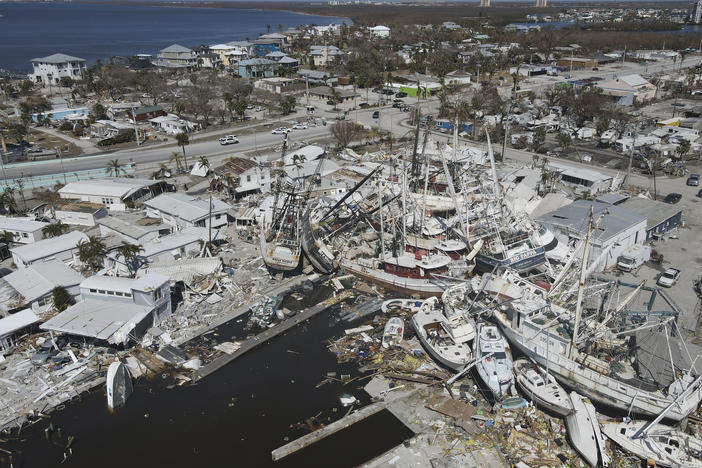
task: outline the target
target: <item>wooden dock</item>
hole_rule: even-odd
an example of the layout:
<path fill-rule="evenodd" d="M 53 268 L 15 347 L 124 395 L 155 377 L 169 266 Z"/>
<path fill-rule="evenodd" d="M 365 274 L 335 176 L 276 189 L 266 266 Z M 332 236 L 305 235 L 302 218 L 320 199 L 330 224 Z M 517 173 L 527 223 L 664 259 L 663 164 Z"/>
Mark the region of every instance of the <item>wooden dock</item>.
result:
<path fill-rule="evenodd" d="M 197 382 L 208 375 L 214 372 L 251 350 L 271 339 L 283 333 L 329 308 L 353 296 L 351 291 L 345 290 L 338 295 L 330 298 L 278 324 L 243 342 L 238 350 L 231 354 L 223 354 L 208 364 L 195 371 L 192 376 L 193 382 Z"/>
<path fill-rule="evenodd" d="M 271 453 L 273 461 L 277 461 L 294 453 L 335 433 L 347 428 L 356 423 L 385 409 L 386 405 L 384 402 L 378 402 L 362 408 L 357 411 L 315 431 L 299 438 L 291 442 L 272 451 Z"/>

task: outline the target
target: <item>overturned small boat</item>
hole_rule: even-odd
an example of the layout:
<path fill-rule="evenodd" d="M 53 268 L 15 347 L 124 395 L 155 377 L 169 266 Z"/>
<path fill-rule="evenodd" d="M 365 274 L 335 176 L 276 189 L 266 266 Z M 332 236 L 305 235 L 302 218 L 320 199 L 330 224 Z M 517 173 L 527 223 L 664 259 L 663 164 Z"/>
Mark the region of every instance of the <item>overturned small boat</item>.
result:
<path fill-rule="evenodd" d="M 404 323 L 402 319 L 398 317 L 393 317 L 388 320 L 385 326 L 383 335 L 382 340 L 382 347 L 387 348 L 398 345 L 403 339 L 404 331 Z"/>
<path fill-rule="evenodd" d="M 495 400 L 500 401 L 509 393 L 514 382 L 512 358 L 509 346 L 497 327 L 482 323 L 478 325 L 476 337 L 474 343 L 474 353 L 477 361 L 476 368 L 480 377 L 487 385 Z"/>
<path fill-rule="evenodd" d="M 422 300 L 405 298 L 401 298 L 397 299 L 392 299 L 384 301 L 381 306 L 381 311 L 385 314 L 393 312 L 408 312 L 415 313 L 419 312 L 419 310 L 423 302 Z"/>
<path fill-rule="evenodd" d="M 633 437 L 650 422 L 645 421 L 615 422 L 611 421 L 601 423 L 603 433 L 611 440 L 625 450 L 643 459 L 649 459 L 655 462 L 656 466 L 688 468 L 702 467 L 702 441 L 691 435 L 687 434 L 668 426 L 660 424 L 654 424 L 649 427 L 647 432 L 639 437 Z"/>
<path fill-rule="evenodd" d="M 106 379 L 107 399 L 108 408 L 112 410 L 124 405 L 133 391 L 131 376 L 125 365 L 118 361 L 114 361 L 108 368 Z"/>
<path fill-rule="evenodd" d="M 554 377 L 549 374 L 537 365 L 525 359 L 519 359 L 514 362 L 514 369 L 518 386 L 530 397 L 535 404 L 550 411 L 558 416 L 565 417 L 573 412 L 573 406 L 570 398 L 567 393 L 557 382 Z"/>
<path fill-rule="evenodd" d="M 566 425 L 571 443 L 573 447 L 591 467 L 603 466 L 607 466 L 610 460 L 605 451 L 605 441 L 602 435 L 596 415 L 596 411 L 590 400 L 581 396 L 575 392 L 571 392 L 570 397 L 574 411 L 566 417 Z"/>

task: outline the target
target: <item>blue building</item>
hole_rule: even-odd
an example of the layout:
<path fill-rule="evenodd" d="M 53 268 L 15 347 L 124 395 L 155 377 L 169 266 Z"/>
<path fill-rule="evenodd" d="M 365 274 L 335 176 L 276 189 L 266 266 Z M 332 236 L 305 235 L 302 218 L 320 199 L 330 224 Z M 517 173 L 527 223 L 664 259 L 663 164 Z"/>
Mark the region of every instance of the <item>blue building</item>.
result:
<path fill-rule="evenodd" d="M 262 58 L 256 58 L 239 61 L 235 66 L 235 73 L 242 78 L 259 78 L 275 76 L 277 71 L 280 66 L 278 62 Z"/>

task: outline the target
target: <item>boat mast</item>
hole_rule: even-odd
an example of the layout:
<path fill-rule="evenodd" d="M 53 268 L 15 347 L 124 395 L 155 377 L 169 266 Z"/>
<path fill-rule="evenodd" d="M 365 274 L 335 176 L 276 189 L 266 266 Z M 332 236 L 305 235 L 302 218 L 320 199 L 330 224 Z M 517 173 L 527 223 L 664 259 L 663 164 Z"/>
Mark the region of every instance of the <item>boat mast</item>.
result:
<path fill-rule="evenodd" d="M 406 238 L 407 234 L 406 229 L 407 225 L 405 215 L 406 217 L 406 190 L 408 189 L 407 182 L 407 168 L 405 163 L 403 161 L 402 167 L 403 171 L 402 186 L 402 216 L 400 217 L 402 224 L 402 251 L 403 253 L 407 251 L 406 246 Z"/>
<path fill-rule="evenodd" d="M 429 161 L 427 157 L 425 167 L 425 180 L 423 197 L 422 210 L 420 216 L 421 216 L 420 221 L 420 229 L 417 235 L 421 237 L 424 223 L 426 207 L 426 198 L 428 189 L 429 167 Z M 416 214 L 416 209 L 415 212 Z"/>
<path fill-rule="evenodd" d="M 491 143 L 489 132 L 486 127 L 486 133 L 488 148 L 488 153 L 491 169 L 491 174 L 493 181 L 493 190 L 495 198 L 499 203 L 500 211 L 502 213 L 502 204 L 500 195 L 498 178 L 497 177 L 495 163 L 493 149 Z"/>
<path fill-rule="evenodd" d="M 587 262 L 589 250 L 589 245 L 592 225 L 593 223 L 593 210 L 591 206 L 589 215 L 588 226 L 584 247 L 579 281 L 578 286 L 577 301 L 576 305 L 575 318 L 568 358 L 572 358 L 575 347 L 582 312 L 582 303 L 585 279 L 586 279 Z"/>
<path fill-rule="evenodd" d="M 463 231 L 464 237 L 467 241 L 468 233 L 464 218 L 461 214 L 461 209 L 458 202 L 453 184 L 453 181 L 446 162 L 443 152 L 439 152 L 441 158 L 449 192 L 451 197 Z M 458 143 L 458 135 L 457 128 L 458 122 L 456 121 L 454 128 L 454 146 L 453 150 L 454 154 L 454 161 L 456 160 L 456 156 Z"/>
<path fill-rule="evenodd" d="M 384 231 L 384 225 L 383 204 L 382 193 L 380 185 L 381 177 L 377 181 L 377 190 L 379 203 L 380 225 L 380 237 L 381 249 L 382 261 L 385 262 L 386 254 L 385 254 Z"/>

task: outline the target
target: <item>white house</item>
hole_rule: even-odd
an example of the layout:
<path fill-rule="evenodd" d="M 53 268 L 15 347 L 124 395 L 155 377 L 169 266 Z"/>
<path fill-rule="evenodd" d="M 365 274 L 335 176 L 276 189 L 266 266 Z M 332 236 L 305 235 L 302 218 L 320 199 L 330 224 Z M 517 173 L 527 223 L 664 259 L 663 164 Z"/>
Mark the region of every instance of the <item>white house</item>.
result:
<path fill-rule="evenodd" d="M 22 332 L 33 325 L 39 322 L 39 319 L 31 309 L 25 309 L 18 312 L 6 316 L 0 319 L 0 355 L 11 352 L 16 346 L 16 337 Z"/>
<path fill-rule="evenodd" d="M 52 292 L 55 287 L 64 287 L 69 294 L 74 297 L 79 294 L 78 286 L 84 278 L 77 272 L 58 259 L 52 259 L 44 262 L 36 262 L 26 268 L 16 270 L 0 279 L 0 309 L 6 312 L 20 307 L 24 308 L 29 307 L 36 312 L 43 312 L 52 302 Z"/>
<path fill-rule="evenodd" d="M 32 59 L 33 72 L 28 76 L 32 81 L 46 85 L 55 84 L 59 84 L 61 78 L 70 78 L 74 80 L 80 79 L 87 68 L 85 59 L 75 57 L 60 53 L 57 53 L 46 57 Z"/>
<path fill-rule="evenodd" d="M 176 135 L 180 133 L 190 133 L 200 129 L 200 124 L 183 119 L 176 115 L 172 114 L 167 114 L 169 115 L 156 117 L 148 120 L 154 130 L 162 132 L 171 135 Z"/>
<path fill-rule="evenodd" d="M 334 62 L 333 61 L 339 56 L 343 55 L 342 51 L 336 47 L 332 45 L 314 45 L 310 47 L 310 51 L 309 55 L 312 59 L 313 64 L 318 67 L 322 67 Z"/>
<path fill-rule="evenodd" d="M 62 235 L 42 240 L 29 244 L 10 249 L 14 263 L 19 268 L 24 268 L 36 262 L 56 258 L 64 262 L 73 260 L 79 244 L 88 240 L 88 236 L 82 232 L 76 231 L 72 231 Z"/>
<path fill-rule="evenodd" d="M 167 191 L 167 182 L 156 180 L 112 177 L 114 178 L 82 180 L 69 183 L 59 190 L 60 197 L 64 199 L 71 199 L 102 204 L 109 210 L 124 211 L 129 207 L 133 207 L 157 194 Z"/>
<path fill-rule="evenodd" d="M 266 166 L 262 166 L 253 160 L 239 157 L 232 157 L 223 164 L 215 169 L 214 171 L 227 186 L 232 181 L 234 185 L 228 188 L 234 191 L 235 197 L 239 198 L 250 194 L 259 192 L 264 193 L 270 192 L 271 184 L 270 168 Z"/>
<path fill-rule="evenodd" d="M 155 239 L 161 235 L 165 235 L 171 233 L 171 227 L 162 223 L 161 218 L 149 218 L 134 214 L 136 216 L 121 216 L 119 217 L 112 215 L 101 218 L 98 222 L 101 236 L 105 237 L 111 235 L 115 235 L 127 243 L 136 244 L 141 244 Z M 125 215 L 128 213 L 120 213 Z"/>
<path fill-rule="evenodd" d="M 390 33 L 390 28 L 386 26 L 382 25 L 380 25 L 369 28 L 371 38 L 382 38 L 389 37 Z"/>
<path fill-rule="evenodd" d="M 65 224 L 72 225 L 95 226 L 98 220 L 107 216 L 107 209 L 101 204 L 85 202 L 75 202 L 73 203 L 67 203 L 56 208 L 55 211 L 55 218 Z"/>
<path fill-rule="evenodd" d="M 32 219 L 28 218 L 10 217 L 0 216 L 0 232 L 5 231 L 13 235 L 13 242 L 25 244 L 31 243 L 43 239 L 42 229 L 50 223 L 36 221 Z"/>
<path fill-rule="evenodd" d="M 180 229 L 188 227 L 219 227 L 227 224 L 227 212 L 232 206 L 216 198 L 204 198 L 178 193 L 165 193 L 145 202 L 146 212 L 149 217 L 162 218 L 164 222 Z"/>
<path fill-rule="evenodd" d="M 139 279 L 105 276 L 95 276 L 85 279 L 80 285 L 82 300 L 49 320 L 39 327 L 44 330 L 91 338 L 117 345 L 125 345 L 139 340 L 150 327 L 157 326 L 172 313 L 169 278 L 156 274 L 149 274 Z"/>

